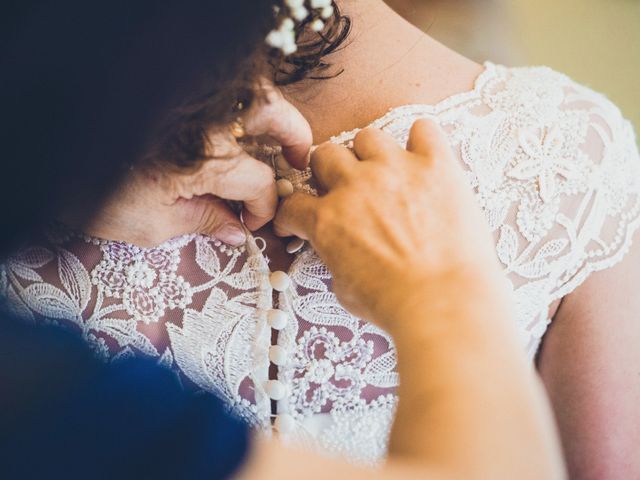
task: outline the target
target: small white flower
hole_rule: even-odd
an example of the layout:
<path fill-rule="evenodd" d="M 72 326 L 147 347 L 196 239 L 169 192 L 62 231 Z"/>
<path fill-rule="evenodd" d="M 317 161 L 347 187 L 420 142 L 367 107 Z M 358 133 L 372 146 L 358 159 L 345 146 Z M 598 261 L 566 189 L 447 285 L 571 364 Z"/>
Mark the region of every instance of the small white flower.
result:
<path fill-rule="evenodd" d="M 321 16 L 323 19 L 327 19 L 333 16 L 334 12 L 334 7 L 331 5 L 324 7 L 321 12 Z"/>
<path fill-rule="evenodd" d="M 278 30 L 272 30 L 266 38 L 266 43 L 270 46 L 274 48 L 283 48 L 285 43 L 284 38 L 282 32 Z"/>
<path fill-rule="evenodd" d="M 286 55 L 290 55 L 296 52 L 297 50 L 297 45 L 294 43 L 286 43 L 282 48 L 283 54 Z"/>
<path fill-rule="evenodd" d="M 309 12 L 304 6 L 300 6 L 291 10 L 291 15 L 296 21 L 300 22 L 304 21 L 308 16 Z"/>
<path fill-rule="evenodd" d="M 316 32 L 319 32 L 323 30 L 325 26 L 324 22 L 323 21 L 319 19 L 315 19 L 311 24 L 311 29 Z"/>
<path fill-rule="evenodd" d="M 278 28 L 271 31 L 267 36 L 265 40 L 270 47 L 280 49 L 284 55 L 291 55 L 297 51 L 296 36 L 295 32 L 296 22 L 301 23 L 308 19 L 310 15 L 322 17 L 313 19 L 310 25 L 311 31 L 320 32 L 325 28 L 325 22 L 321 19 L 329 19 L 334 13 L 333 0 L 310 0 L 309 4 L 312 11 L 305 7 L 305 0 L 286 0 L 285 3 L 289 11 L 289 17 L 285 17 Z M 281 11 L 277 10 L 276 15 Z"/>
<path fill-rule="evenodd" d="M 288 17 L 283 20 L 283 21 L 281 25 L 280 30 L 290 30 L 288 31 L 294 30 L 295 26 L 295 22 L 290 18 Z"/>

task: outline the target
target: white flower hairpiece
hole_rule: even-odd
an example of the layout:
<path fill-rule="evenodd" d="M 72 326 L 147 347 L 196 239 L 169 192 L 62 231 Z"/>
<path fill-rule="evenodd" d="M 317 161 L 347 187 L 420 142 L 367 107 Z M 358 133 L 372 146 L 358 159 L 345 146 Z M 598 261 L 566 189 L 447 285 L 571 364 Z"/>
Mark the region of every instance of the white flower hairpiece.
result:
<path fill-rule="evenodd" d="M 330 18 L 334 13 L 333 0 L 308 0 L 308 4 L 310 11 L 305 4 L 305 0 L 285 0 L 285 4 L 288 11 L 288 15 L 281 22 L 278 28 L 271 31 L 266 38 L 266 43 L 273 48 L 280 49 L 284 55 L 291 55 L 297 51 L 296 36 L 295 32 L 296 22 L 301 23 L 309 18 L 310 15 L 316 18 L 311 22 L 310 27 L 313 31 L 319 32 L 323 30 L 325 25 L 324 21 Z M 280 9 L 276 5 L 275 10 L 276 14 L 280 14 Z"/>

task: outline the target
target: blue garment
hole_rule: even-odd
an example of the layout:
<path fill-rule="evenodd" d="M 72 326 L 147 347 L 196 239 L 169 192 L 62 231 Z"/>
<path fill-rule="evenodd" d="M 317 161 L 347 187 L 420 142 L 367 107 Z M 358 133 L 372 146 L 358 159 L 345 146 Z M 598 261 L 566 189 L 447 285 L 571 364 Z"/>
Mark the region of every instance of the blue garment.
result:
<path fill-rule="evenodd" d="M 221 401 L 211 395 L 186 393 L 172 372 L 158 367 L 154 362 L 136 359 L 109 366 L 97 361 L 81 340 L 72 334 L 54 328 L 32 327 L 5 317 L 0 318 L 0 479 L 58 478 L 71 479 L 187 479 L 198 478 L 217 479 L 228 478 L 242 462 L 248 447 L 249 435 L 247 426 L 226 412 Z"/>

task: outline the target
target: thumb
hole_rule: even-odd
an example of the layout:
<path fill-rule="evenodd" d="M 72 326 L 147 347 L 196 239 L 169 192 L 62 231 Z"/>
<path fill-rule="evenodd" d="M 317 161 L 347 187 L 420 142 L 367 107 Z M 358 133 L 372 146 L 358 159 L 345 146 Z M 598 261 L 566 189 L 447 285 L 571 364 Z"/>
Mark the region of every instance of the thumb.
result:
<path fill-rule="evenodd" d="M 182 198 L 177 201 L 175 206 L 178 207 L 179 218 L 183 224 L 183 230 L 188 233 L 198 233 L 214 237 L 227 244 L 234 246 L 243 245 L 246 241 L 246 230 L 237 215 L 223 199 L 209 195 L 204 195 L 191 198 L 187 200 Z"/>

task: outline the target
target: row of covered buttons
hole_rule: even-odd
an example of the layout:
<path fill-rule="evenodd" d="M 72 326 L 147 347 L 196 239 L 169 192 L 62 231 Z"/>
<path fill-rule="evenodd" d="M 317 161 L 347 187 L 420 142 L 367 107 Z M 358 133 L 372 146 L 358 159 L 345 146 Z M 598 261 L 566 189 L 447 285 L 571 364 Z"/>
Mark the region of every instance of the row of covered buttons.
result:
<path fill-rule="evenodd" d="M 269 281 L 273 289 L 279 292 L 284 292 L 291 286 L 291 278 L 284 271 L 275 271 L 270 274 Z M 267 394 L 272 400 L 277 401 L 282 400 L 287 394 L 286 387 L 283 382 L 275 379 L 266 381 L 265 390 Z M 286 312 L 278 309 L 273 309 L 268 311 L 267 316 L 267 322 L 272 329 L 279 331 L 286 327 L 288 320 Z M 287 433 L 292 431 L 295 427 L 295 419 L 290 415 L 285 413 L 281 413 L 276 416 L 274 424 L 275 428 L 281 433 Z M 287 359 L 287 351 L 282 347 L 278 345 L 270 345 L 268 354 L 270 362 L 277 366 L 281 366 L 285 364 Z M 281 178 L 277 183 L 278 193 L 281 198 L 290 196 L 294 190 L 293 186 L 290 181 Z M 305 243 L 302 239 L 295 238 L 287 245 L 286 250 L 289 254 L 293 254 L 301 250 Z"/>
<path fill-rule="evenodd" d="M 287 314 L 283 310 L 273 309 L 267 312 L 267 322 L 272 329 L 279 331 L 286 327 L 288 320 Z M 282 400 L 286 395 L 286 387 L 282 381 L 273 379 L 275 380 L 268 380 L 265 385 L 265 390 L 267 394 L 272 400 L 277 401 Z M 290 277 L 284 271 L 275 271 L 270 274 L 269 280 L 273 289 L 279 292 L 287 291 L 291 283 Z M 282 433 L 291 432 L 296 424 L 292 416 L 287 414 L 278 414 L 275 419 L 274 425 L 277 430 Z M 287 353 L 285 349 L 278 345 L 270 345 L 268 354 L 270 362 L 278 366 L 283 366 L 287 359 Z"/>

